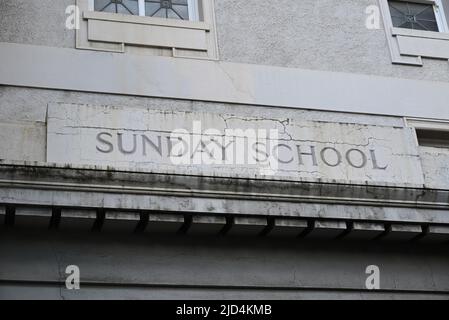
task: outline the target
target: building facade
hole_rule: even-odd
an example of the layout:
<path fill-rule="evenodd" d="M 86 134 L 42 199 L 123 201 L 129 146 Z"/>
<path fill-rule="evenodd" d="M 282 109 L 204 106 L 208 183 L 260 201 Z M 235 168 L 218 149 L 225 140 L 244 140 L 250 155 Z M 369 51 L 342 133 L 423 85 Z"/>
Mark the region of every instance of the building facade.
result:
<path fill-rule="evenodd" d="M 449 0 L 303 0 L 299 1 L 221 0 L 0 0 L 0 299 L 394 299 L 449 298 Z"/>

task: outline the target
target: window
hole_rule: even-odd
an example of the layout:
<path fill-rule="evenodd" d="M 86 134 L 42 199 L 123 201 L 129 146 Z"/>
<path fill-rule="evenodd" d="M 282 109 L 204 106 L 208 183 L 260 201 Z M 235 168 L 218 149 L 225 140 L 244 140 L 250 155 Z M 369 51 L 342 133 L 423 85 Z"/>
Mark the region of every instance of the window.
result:
<path fill-rule="evenodd" d="M 94 11 L 104 12 L 126 14 L 144 16 L 165 18 L 185 20 L 195 21 L 198 20 L 198 9 L 197 0 L 94 0 Z"/>
<path fill-rule="evenodd" d="M 96 11 L 116 13 L 127 14 L 138 15 L 139 11 L 138 0 L 94 0 L 94 10 Z"/>
<path fill-rule="evenodd" d="M 76 30 L 76 48 L 80 49 L 104 51 L 123 53 L 133 53 L 188 58 L 218 60 L 218 47 L 215 29 L 214 0 L 76 0 L 82 16 L 80 28 Z"/>
<path fill-rule="evenodd" d="M 427 147 L 442 148 L 449 148 L 449 122 L 447 121 L 430 120 L 409 118 L 405 120 L 407 126 L 415 129 L 417 140 L 419 146 Z"/>
<path fill-rule="evenodd" d="M 392 58 L 392 63 L 422 66 L 423 63 L 422 57 L 449 60 L 449 30 L 446 18 L 446 11 L 449 12 L 449 0 L 379 0 L 386 34 Z"/>
<path fill-rule="evenodd" d="M 419 3 L 400 1 L 389 1 L 389 6 L 393 24 L 394 27 L 406 28 L 415 30 L 440 31 L 442 28 L 438 24 L 437 15 L 435 11 L 436 8 L 434 4 L 426 3 Z"/>
<path fill-rule="evenodd" d="M 196 20 L 197 13 L 192 18 L 191 14 L 193 13 L 189 12 L 189 7 L 194 7 L 193 2 L 195 1 L 181 0 L 146 0 L 144 8 L 146 16 L 159 17 L 171 18 L 185 20 Z"/>
<path fill-rule="evenodd" d="M 449 173 L 448 165 L 449 161 L 449 121 L 445 120 L 426 119 L 406 118 L 405 123 L 407 127 L 414 128 L 416 135 L 416 139 L 417 147 L 425 179 L 425 185 L 427 188 L 442 189 L 448 189 Z"/>
<path fill-rule="evenodd" d="M 441 148 L 449 148 L 449 132 L 445 131 L 428 130 L 418 129 L 417 128 L 416 132 L 419 145 L 424 146 L 436 147 Z"/>

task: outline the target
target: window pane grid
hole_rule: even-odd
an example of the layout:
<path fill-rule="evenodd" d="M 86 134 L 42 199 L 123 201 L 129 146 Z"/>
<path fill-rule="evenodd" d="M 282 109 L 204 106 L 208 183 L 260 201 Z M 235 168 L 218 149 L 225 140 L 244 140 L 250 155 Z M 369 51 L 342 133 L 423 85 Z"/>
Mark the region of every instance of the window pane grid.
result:
<path fill-rule="evenodd" d="M 138 15 L 138 0 L 95 0 L 95 11 L 99 11 L 115 13 L 129 14 L 134 15 Z"/>
<path fill-rule="evenodd" d="M 182 20 L 188 20 L 193 17 L 189 17 L 189 6 L 192 0 L 95 0 L 94 5 L 94 10 L 97 11 L 126 14 L 135 15 L 166 18 Z"/>
<path fill-rule="evenodd" d="M 430 4 L 409 2 L 401 1 L 389 1 L 389 6 L 393 24 L 394 27 L 405 28 L 417 30 L 434 31 L 439 32 L 439 28 L 434 6 L 435 5 Z"/>

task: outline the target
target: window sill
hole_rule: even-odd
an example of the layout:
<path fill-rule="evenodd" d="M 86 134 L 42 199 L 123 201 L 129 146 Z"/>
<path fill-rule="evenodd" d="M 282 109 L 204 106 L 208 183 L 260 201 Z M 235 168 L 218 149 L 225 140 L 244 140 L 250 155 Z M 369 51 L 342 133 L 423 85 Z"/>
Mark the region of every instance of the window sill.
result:
<path fill-rule="evenodd" d="M 192 21 L 177 20 L 171 19 L 166 19 L 154 17 L 147 17 L 121 14 L 89 11 L 85 11 L 83 14 L 83 18 L 89 20 L 97 20 L 124 23 L 138 24 L 156 26 L 161 26 L 177 28 L 190 29 L 194 29 L 206 31 L 210 31 L 210 27 L 206 22 Z"/>
<path fill-rule="evenodd" d="M 214 0 L 202 0 L 202 13 L 203 21 L 190 21 L 171 19 L 91 11 L 88 0 L 76 0 L 81 14 L 80 26 L 76 31 L 76 49 L 123 53 L 133 53 L 147 55 L 166 56 L 197 59 L 218 60 L 218 46 L 215 27 Z"/>
<path fill-rule="evenodd" d="M 406 29 L 404 28 L 391 28 L 391 35 L 397 39 L 399 54 L 405 56 L 434 58 L 437 59 L 449 59 L 449 33 L 426 31 Z"/>
<path fill-rule="evenodd" d="M 88 40 L 128 45 L 151 46 L 166 48 L 175 48 L 197 50 L 207 50 L 207 40 L 206 33 L 208 29 L 204 24 L 202 25 L 196 22 L 191 23 L 182 21 L 162 21 L 152 18 L 93 12 L 84 12 L 83 18 L 88 21 Z"/>
<path fill-rule="evenodd" d="M 392 35 L 395 36 L 405 36 L 410 37 L 425 38 L 429 39 L 448 40 L 449 42 L 449 33 L 440 32 L 426 31 L 418 30 L 414 30 L 403 28 L 399 28 L 393 27 L 392 30 Z"/>

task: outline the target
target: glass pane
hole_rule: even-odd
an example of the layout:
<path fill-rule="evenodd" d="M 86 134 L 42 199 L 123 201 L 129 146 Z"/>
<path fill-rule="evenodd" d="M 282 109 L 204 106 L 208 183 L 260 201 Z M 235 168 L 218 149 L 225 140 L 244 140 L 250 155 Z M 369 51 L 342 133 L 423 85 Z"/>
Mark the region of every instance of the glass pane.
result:
<path fill-rule="evenodd" d="M 432 9 L 429 11 L 433 12 L 433 5 L 415 3 L 409 2 L 404 3 L 407 5 L 409 14 L 412 15 L 417 15 L 429 9 Z"/>
<path fill-rule="evenodd" d="M 159 3 L 157 3 L 145 2 L 145 10 L 146 16 L 156 16 L 157 12 L 158 11 L 162 11 Z M 165 17 L 165 14 L 164 15 Z"/>
<path fill-rule="evenodd" d="M 188 10 L 188 6 L 174 5 L 173 3 L 172 9 L 180 19 L 187 20 L 189 19 Z"/>
<path fill-rule="evenodd" d="M 432 21 L 426 21 L 420 20 L 419 23 L 423 28 L 423 30 L 433 30 L 438 31 L 438 24 L 436 22 Z"/>
<path fill-rule="evenodd" d="M 95 11 L 99 11 L 106 12 L 126 14 L 138 15 L 138 0 L 95 0 L 95 5 L 94 7 Z"/>
<path fill-rule="evenodd" d="M 425 9 L 426 10 L 421 11 L 415 15 L 420 19 L 422 19 L 435 21 L 435 13 L 433 7 L 430 6 Z"/>
<path fill-rule="evenodd" d="M 112 2 L 109 0 L 95 0 L 94 3 L 94 10 L 97 11 L 104 11 L 108 8 L 106 7 Z"/>
<path fill-rule="evenodd" d="M 433 5 L 429 4 L 425 4 L 409 2 L 399 1 L 389 1 L 389 6 L 392 18 L 393 26 L 397 27 L 420 30 L 433 31 L 439 32 L 439 30 Z"/>
<path fill-rule="evenodd" d="M 146 14 L 148 16 L 168 18 L 175 19 L 185 20 L 189 20 L 188 9 L 188 0 L 145 0 Z"/>
<path fill-rule="evenodd" d="M 392 16 L 393 25 L 399 27 L 397 26 L 401 26 L 407 22 L 405 18 L 403 17 L 396 17 Z"/>
<path fill-rule="evenodd" d="M 403 28 L 416 29 L 413 24 L 414 23 L 406 22 L 400 26 Z"/>

